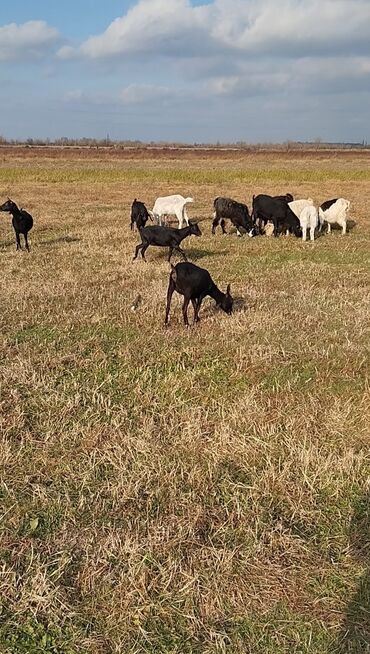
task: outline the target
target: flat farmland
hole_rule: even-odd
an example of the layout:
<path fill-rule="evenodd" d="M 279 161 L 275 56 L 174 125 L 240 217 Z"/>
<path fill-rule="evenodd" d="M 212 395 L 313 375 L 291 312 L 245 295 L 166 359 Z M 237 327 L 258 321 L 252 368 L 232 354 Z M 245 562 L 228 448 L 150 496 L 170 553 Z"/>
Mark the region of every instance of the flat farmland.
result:
<path fill-rule="evenodd" d="M 85 150 L 0 148 L 0 201 L 9 197 L 33 214 L 35 224 L 30 236 L 31 253 L 17 252 L 9 214 L 0 214 L 0 572 L 0 651 L 6 654 L 286 654 L 370 653 L 370 426 L 369 357 L 370 241 L 370 153 L 345 151 L 271 152 L 172 150 Z M 208 269 L 223 292 L 229 282 L 236 307 L 231 318 L 218 310 L 209 298 L 202 304 L 200 324 L 187 330 L 183 327 L 180 296 L 174 295 L 169 328 L 163 326 L 169 271 L 166 250 L 152 247 L 145 253 L 149 262 L 132 261 L 139 234 L 130 231 L 130 206 L 135 197 L 151 208 L 157 196 L 176 193 L 194 197 L 188 216 L 201 219 L 202 238 L 191 237 L 183 244 L 190 261 Z M 335 196 L 351 200 L 351 229 L 345 237 L 337 229 L 311 243 L 288 237 L 237 238 L 236 234 L 210 236 L 214 197 L 229 196 L 251 205 L 252 194 L 263 193 L 312 197 L 317 205 Z M 140 295 L 135 312 L 130 308 Z"/>

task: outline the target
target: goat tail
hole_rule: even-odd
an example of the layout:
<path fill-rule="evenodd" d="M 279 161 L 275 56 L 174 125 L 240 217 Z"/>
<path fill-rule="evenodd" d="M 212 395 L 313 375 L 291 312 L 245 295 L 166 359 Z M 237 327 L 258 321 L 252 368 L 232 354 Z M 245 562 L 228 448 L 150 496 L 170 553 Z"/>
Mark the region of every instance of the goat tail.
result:
<path fill-rule="evenodd" d="M 194 201 L 194 199 L 190 197 L 186 197 L 188 198 L 185 198 L 184 203 L 184 205 L 188 203 L 193 203 Z"/>

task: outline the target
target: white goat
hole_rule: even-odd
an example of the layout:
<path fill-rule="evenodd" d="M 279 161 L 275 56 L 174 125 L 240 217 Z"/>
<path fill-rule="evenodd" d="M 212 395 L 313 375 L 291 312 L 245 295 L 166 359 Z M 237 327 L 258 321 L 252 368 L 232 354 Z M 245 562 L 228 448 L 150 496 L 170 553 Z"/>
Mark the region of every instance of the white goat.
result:
<path fill-rule="evenodd" d="M 305 241 L 307 240 L 307 229 L 311 230 L 310 231 L 310 240 L 314 241 L 315 230 L 318 226 L 319 222 L 318 211 L 315 207 L 311 205 L 307 205 L 301 212 L 299 218 L 302 230 L 302 240 Z"/>
<path fill-rule="evenodd" d="M 288 203 L 290 208 L 299 219 L 300 215 L 303 209 L 308 206 L 313 206 L 314 204 L 312 197 L 307 199 L 301 199 L 293 201 L 289 203 Z"/>
<path fill-rule="evenodd" d="M 319 211 L 320 223 L 327 222 L 328 228 L 328 233 L 332 232 L 331 231 L 331 224 L 339 224 L 342 228 L 342 232 L 343 236 L 346 232 L 347 222 L 347 214 L 349 210 L 350 206 L 350 201 L 343 198 L 339 198 L 334 201 L 329 201 L 325 202 L 320 206 Z"/>
<path fill-rule="evenodd" d="M 307 238 L 307 229 L 310 229 L 310 238 L 312 242 L 314 239 L 314 232 L 319 222 L 318 213 L 314 206 L 313 198 L 309 198 L 307 199 L 301 199 L 290 202 L 289 206 L 300 221 L 302 232 L 302 238 L 305 242 Z"/>
<path fill-rule="evenodd" d="M 186 204 L 195 201 L 190 197 L 185 198 L 181 195 L 174 195 L 157 198 L 151 212 L 153 219 L 157 221 L 159 225 L 163 223 L 161 219 L 163 215 L 176 215 L 179 222 L 179 229 L 183 228 L 184 221 L 189 226 L 189 219 L 186 210 Z"/>

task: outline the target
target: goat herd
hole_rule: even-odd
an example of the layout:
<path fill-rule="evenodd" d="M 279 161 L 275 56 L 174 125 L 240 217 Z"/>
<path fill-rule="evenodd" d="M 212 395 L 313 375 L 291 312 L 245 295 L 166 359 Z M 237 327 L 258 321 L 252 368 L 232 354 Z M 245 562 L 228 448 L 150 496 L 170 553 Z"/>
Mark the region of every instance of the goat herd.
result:
<path fill-rule="evenodd" d="M 157 198 L 152 210 L 148 210 L 143 203 L 135 199 L 131 208 L 131 229 L 136 225 L 142 241 L 135 249 L 134 261 L 140 252 L 145 262 L 145 252 L 150 245 L 169 248 L 168 262 L 175 251 L 186 261 L 171 267 L 167 297 L 165 324 L 169 322 L 169 313 L 172 296 L 175 290 L 184 297 L 182 310 L 185 326 L 189 325 L 187 312 L 190 300 L 194 310 L 194 322 L 199 321 L 199 311 L 203 299 L 208 295 L 228 314 L 232 313 L 233 302 L 229 284 L 225 293 L 221 292 L 212 279 L 208 271 L 188 262 L 179 244 L 190 235 L 201 236 L 201 231 L 197 222 L 189 220 L 186 210 L 186 205 L 194 200 L 189 197 L 185 198 L 179 194 Z M 265 234 L 267 222 L 273 223 L 273 236 L 277 237 L 281 232 L 292 233 L 306 241 L 309 229 L 311 242 L 315 237 L 315 230 L 321 232 L 325 222 L 329 234 L 332 224 L 338 224 L 345 235 L 347 227 L 347 218 L 350 202 L 342 198 L 325 201 L 317 210 L 311 198 L 295 200 L 291 194 L 280 196 L 258 195 L 253 197 L 251 216 L 247 205 L 228 198 L 219 197 L 214 200 L 214 210 L 211 234 L 215 234 L 218 224 L 226 235 L 225 220 L 229 219 L 236 230 L 239 237 L 244 230 L 251 237 Z M 28 233 L 33 225 L 33 217 L 9 198 L 6 202 L 0 206 L 0 211 L 11 213 L 16 239 L 16 250 L 21 249 L 20 234 L 24 236 L 26 248 L 29 252 Z M 178 230 L 162 224 L 164 216 L 175 215 L 179 223 Z M 145 226 L 149 218 L 157 224 Z"/>
<path fill-rule="evenodd" d="M 131 230 L 135 224 L 140 233 L 141 243 L 136 247 L 134 261 L 140 252 L 144 261 L 147 248 L 151 245 L 169 247 L 168 262 L 175 250 L 184 258 L 185 263 L 179 263 L 171 268 L 167 297 L 165 324 L 168 324 L 170 305 L 174 290 L 184 296 L 183 309 L 184 322 L 188 327 L 187 309 L 191 300 L 194 310 L 194 322 L 199 321 L 199 311 L 203 298 L 208 295 L 215 299 L 217 304 L 228 314 L 232 313 L 233 300 L 230 294 L 230 284 L 225 293 L 220 291 L 211 278 L 208 271 L 188 262 L 180 244 L 189 235 L 202 236 L 197 222 L 190 222 L 185 208 L 188 203 L 193 202 L 192 198 L 185 198 L 180 195 L 157 198 L 152 211 L 148 210 L 143 203 L 135 199 L 131 209 Z M 292 233 L 306 241 L 308 229 L 312 242 L 315 237 L 315 230 L 321 231 L 325 222 L 330 233 L 332 223 L 340 224 L 345 235 L 347 224 L 347 218 L 350 202 L 342 198 L 325 201 L 317 210 L 311 198 L 295 200 L 289 192 L 283 196 L 275 196 L 263 195 L 253 196 L 252 211 L 250 216 L 247 205 L 228 198 L 219 197 L 214 200 L 214 209 L 212 229 L 214 235 L 218 224 L 226 235 L 225 220 L 229 219 L 236 229 L 238 236 L 242 235 L 240 230 L 245 231 L 251 237 L 264 234 L 267 222 L 272 222 L 274 237 L 278 236 L 280 232 Z M 179 228 L 175 229 L 162 225 L 162 218 L 168 215 L 175 215 L 179 222 Z M 145 227 L 149 217 L 158 224 Z"/>

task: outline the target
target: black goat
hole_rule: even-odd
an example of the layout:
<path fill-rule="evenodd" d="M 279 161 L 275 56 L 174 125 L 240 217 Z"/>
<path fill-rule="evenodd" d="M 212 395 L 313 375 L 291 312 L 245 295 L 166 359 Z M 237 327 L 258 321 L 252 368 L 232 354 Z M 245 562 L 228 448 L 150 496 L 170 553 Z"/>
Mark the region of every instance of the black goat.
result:
<path fill-rule="evenodd" d="M 145 256 L 145 252 L 150 245 L 165 247 L 169 247 L 169 252 L 168 261 L 170 261 L 172 254 L 174 250 L 181 254 L 185 261 L 187 261 L 186 255 L 180 247 L 180 242 L 190 235 L 201 236 L 201 232 L 197 223 L 189 222 L 189 226 L 181 229 L 176 229 L 157 225 L 145 227 L 140 230 L 140 234 L 142 243 L 137 246 L 135 252 L 134 260 L 136 259 L 140 250 L 141 250 L 142 258 L 146 261 Z"/>
<path fill-rule="evenodd" d="M 299 220 L 289 206 L 286 200 L 275 199 L 267 195 L 253 196 L 253 210 L 252 214 L 254 222 L 259 221 L 259 231 L 262 232 L 262 221 L 265 226 L 270 219 L 274 226 L 274 236 L 277 237 L 280 230 L 284 231 L 288 230 L 294 233 L 296 237 L 302 236 L 302 233 Z"/>
<path fill-rule="evenodd" d="M 289 193 L 287 193 L 284 195 L 273 196 L 272 195 L 273 199 L 280 200 L 284 201 L 288 203 L 293 201 L 294 199 L 293 195 Z"/>
<path fill-rule="evenodd" d="M 232 224 L 236 227 L 238 236 L 242 236 L 239 230 L 240 226 L 251 236 L 255 236 L 255 231 L 253 223 L 250 217 L 247 205 L 238 202 L 229 198 L 219 197 L 214 200 L 214 219 L 212 225 L 212 234 L 215 234 L 216 227 L 220 223 L 223 234 L 227 234 L 225 227 L 225 218 L 230 220 Z"/>
<path fill-rule="evenodd" d="M 7 212 L 12 215 L 12 224 L 15 232 L 16 240 L 16 250 L 21 249 L 20 234 L 23 234 L 25 241 L 25 245 L 28 252 L 30 249 L 28 243 L 28 239 L 27 235 L 33 226 L 33 218 L 28 212 L 23 209 L 19 209 L 15 203 L 8 198 L 6 202 L 0 206 L 0 211 Z"/>
<path fill-rule="evenodd" d="M 135 198 L 132 204 L 131 211 L 131 222 L 130 227 L 132 231 L 134 225 L 135 223 L 139 232 L 141 228 L 144 227 L 149 217 L 153 220 L 145 206 L 145 204 L 139 201 Z"/>
<path fill-rule="evenodd" d="M 175 266 L 171 266 L 171 269 L 167 294 L 167 300 L 165 322 L 166 326 L 169 321 L 169 313 L 173 293 L 175 290 L 180 294 L 184 296 L 182 311 L 185 325 L 189 326 L 187 311 L 190 300 L 194 310 L 194 322 L 199 322 L 199 311 L 204 297 L 208 295 L 213 298 L 223 311 L 230 315 L 233 307 L 233 299 L 230 294 L 230 285 L 227 286 L 226 293 L 221 292 L 213 281 L 208 271 L 199 267 L 194 264 L 186 262 L 187 263 L 179 263 Z"/>

